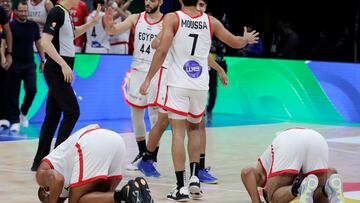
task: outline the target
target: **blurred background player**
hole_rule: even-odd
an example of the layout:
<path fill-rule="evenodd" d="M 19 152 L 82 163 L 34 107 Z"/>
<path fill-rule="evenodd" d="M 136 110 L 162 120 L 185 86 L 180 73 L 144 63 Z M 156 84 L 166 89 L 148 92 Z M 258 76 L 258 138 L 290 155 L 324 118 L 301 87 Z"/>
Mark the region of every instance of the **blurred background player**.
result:
<path fill-rule="evenodd" d="M 45 25 L 47 16 L 50 10 L 54 7 L 53 3 L 49 0 L 28 0 L 28 6 L 29 14 L 28 19 L 33 21 L 37 23 L 39 27 L 41 33 L 43 32 L 44 26 Z"/>
<path fill-rule="evenodd" d="M 115 54 L 128 54 L 129 52 L 129 42 L 130 32 L 131 28 L 126 31 L 121 33 L 115 34 L 110 36 L 110 43 L 111 47 L 110 49 L 110 53 Z M 125 2 L 124 0 L 115 0 L 112 5 L 112 7 L 114 10 L 113 16 L 114 20 L 115 23 L 119 23 L 124 21 L 131 13 L 128 9 L 128 8 L 131 4 L 132 0 L 129 0 Z"/>
<path fill-rule="evenodd" d="M 106 33 L 105 28 L 104 20 L 106 20 L 102 17 L 106 14 L 104 12 L 107 4 L 107 0 L 93 0 L 93 6 L 95 9 L 98 4 L 102 5 L 101 6 L 101 10 L 100 14 L 99 14 L 101 18 L 91 29 L 87 30 L 86 35 L 86 42 L 85 53 L 93 53 L 106 54 L 110 52 L 110 38 L 108 34 Z M 86 18 L 86 22 L 92 22 L 96 15 L 96 10 L 95 10 L 90 13 L 90 15 Z"/>
<path fill-rule="evenodd" d="M 80 0 L 78 4 L 70 10 L 71 16 L 72 17 L 74 26 L 80 26 L 86 23 L 86 18 L 89 14 L 88 9 L 86 3 L 82 0 Z M 75 43 L 76 53 L 83 53 L 86 40 L 86 36 L 84 35 L 81 36 L 75 39 Z"/>
<path fill-rule="evenodd" d="M 129 104 L 131 109 L 131 116 L 135 135 L 138 146 L 139 153 L 127 168 L 129 170 L 136 170 L 138 169 L 137 165 L 146 151 L 146 143 L 145 139 L 146 133 L 146 128 L 144 120 L 144 112 L 146 107 L 149 107 L 148 110 L 151 126 L 153 126 L 157 119 L 157 108 L 154 103 L 155 102 L 157 85 L 157 79 L 153 79 L 150 92 L 153 93 L 146 96 L 142 95 L 139 91 L 141 83 L 144 79 L 150 67 L 151 61 L 155 50 L 151 46 L 151 42 L 158 35 L 162 28 L 162 23 L 163 15 L 160 11 L 160 7 L 164 1 L 160 0 L 145 0 L 145 12 L 137 14 L 133 14 L 128 17 L 121 23 L 114 24 L 112 9 L 110 8 L 106 14 L 106 29 L 107 33 L 112 35 L 126 31 L 133 28 L 135 33 L 133 60 L 131 66 L 131 71 L 127 83 L 128 88 L 125 97 L 127 104 Z"/>

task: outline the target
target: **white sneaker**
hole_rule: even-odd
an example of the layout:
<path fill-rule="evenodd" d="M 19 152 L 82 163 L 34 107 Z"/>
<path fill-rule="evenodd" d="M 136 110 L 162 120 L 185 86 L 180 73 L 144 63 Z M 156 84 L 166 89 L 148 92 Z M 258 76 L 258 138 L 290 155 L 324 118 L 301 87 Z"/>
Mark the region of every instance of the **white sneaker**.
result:
<path fill-rule="evenodd" d="M 199 178 L 195 176 L 191 176 L 190 180 L 189 181 L 189 188 L 190 194 L 193 200 L 194 199 L 201 199 L 203 197 L 203 193 L 200 187 L 200 182 Z"/>
<path fill-rule="evenodd" d="M 328 197 L 329 201 L 329 203 L 344 203 L 343 187 L 341 178 L 339 174 L 332 174 L 328 179 L 325 185 L 325 191 Z"/>
<path fill-rule="evenodd" d="M 318 186 L 319 181 L 316 175 L 310 174 L 312 175 L 309 175 L 303 180 L 299 189 L 300 190 L 299 195 L 300 193 L 300 198 L 299 203 L 313 203 L 313 196 L 314 192 Z"/>
<path fill-rule="evenodd" d="M 187 188 L 187 187 L 183 186 L 185 187 L 180 188 L 180 190 L 177 189 L 177 187 L 174 187 L 167 196 L 167 199 L 180 202 L 186 202 L 190 200 L 189 196 L 189 192 Z"/>
<path fill-rule="evenodd" d="M 0 122 L 0 127 L 5 128 L 9 128 L 10 126 L 10 122 L 9 121 L 5 119 L 1 119 Z"/>
<path fill-rule="evenodd" d="M 26 115 L 23 115 L 21 112 L 20 117 L 20 121 L 21 125 L 25 128 L 28 128 L 29 124 L 29 122 Z"/>
<path fill-rule="evenodd" d="M 12 132 L 19 132 L 20 130 L 20 123 L 15 123 L 11 125 L 10 130 Z"/>

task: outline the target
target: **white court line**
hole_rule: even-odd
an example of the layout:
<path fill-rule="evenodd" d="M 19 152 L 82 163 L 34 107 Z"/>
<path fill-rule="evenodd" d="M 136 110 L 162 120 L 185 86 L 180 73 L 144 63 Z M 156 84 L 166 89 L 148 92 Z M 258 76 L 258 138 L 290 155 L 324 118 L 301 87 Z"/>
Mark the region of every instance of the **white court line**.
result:
<path fill-rule="evenodd" d="M 343 150 L 335 148 L 330 148 L 330 147 L 328 148 L 334 151 L 346 153 L 355 154 L 360 154 L 360 152 L 353 151 Z"/>

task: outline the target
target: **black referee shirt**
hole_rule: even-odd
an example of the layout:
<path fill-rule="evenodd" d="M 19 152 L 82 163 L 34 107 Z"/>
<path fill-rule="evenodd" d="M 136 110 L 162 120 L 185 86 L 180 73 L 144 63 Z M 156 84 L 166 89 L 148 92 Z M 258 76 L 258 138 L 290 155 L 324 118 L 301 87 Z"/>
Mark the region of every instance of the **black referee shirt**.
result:
<path fill-rule="evenodd" d="M 50 34 L 54 36 L 52 42 L 59 54 L 64 57 L 75 57 L 74 32 L 74 28 L 71 17 L 68 10 L 64 7 L 59 4 L 52 8 L 49 13 L 47 17 L 43 32 Z"/>

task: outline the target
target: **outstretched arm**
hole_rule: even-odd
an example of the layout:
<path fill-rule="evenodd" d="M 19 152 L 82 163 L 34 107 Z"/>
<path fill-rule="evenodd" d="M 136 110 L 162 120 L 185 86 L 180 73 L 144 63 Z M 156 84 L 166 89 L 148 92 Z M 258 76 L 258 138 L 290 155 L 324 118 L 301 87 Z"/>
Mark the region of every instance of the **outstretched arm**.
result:
<path fill-rule="evenodd" d="M 123 22 L 114 24 L 113 16 L 113 12 L 111 6 L 106 12 L 105 16 L 104 17 L 105 30 L 107 34 L 112 35 L 124 32 L 131 28 L 135 25 L 138 18 L 140 14 L 133 14 L 126 18 Z"/>
<path fill-rule="evenodd" d="M 102 17 L 100 15 L 101 5 L 99 4 L 98 3 L 96 13 L 94 18 L 89 22 L 80 26 L 77 26 L 75 29 L 75 38 L 79 37 L 80 36 L 86 32 L 88 30 L 94 26 Z"/>
<path fill-rule="evenodd" d="M 244 29 L 244 34 L 241 38 L 241 36 L 236 36 L 234 35 L 226 29 L 220 21 L 215 18 L 211 16 L 210 15 L 214 35 L 220 40 L 229 46 L 233 48 L 238 49 L 242 48 L 249 44 L 257 43 L 259 33 L 255 31 L 255 30 L 251 32 L 247 32 L 247 30 L 245 26 Z"/>

